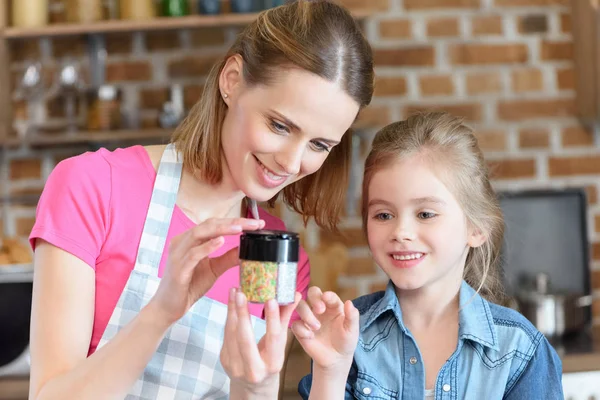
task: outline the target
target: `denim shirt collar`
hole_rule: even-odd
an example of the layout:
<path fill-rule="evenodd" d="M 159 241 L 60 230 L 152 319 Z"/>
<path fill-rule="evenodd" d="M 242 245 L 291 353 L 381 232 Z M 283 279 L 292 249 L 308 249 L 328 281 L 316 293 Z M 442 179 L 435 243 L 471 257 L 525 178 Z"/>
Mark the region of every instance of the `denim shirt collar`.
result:
<path fill-rule="evenodd" d="M 488 302 L 478 294 L 464 279 L 460 287 L 459 298 L 460 309 L 459 316 L 459 339 L 464 340 L 468 340 L 479 343 L 483 346 L 499 351 L 498 342 L 498 337 Z M 393 283 L 390 279 L 387 285 L 384 295 L 372 305 L 365 315 L 364 322 L 361 327 L 361 332 L 363 332 L 376 320 L 383 314 L 388 311 L 392 312 L 404 334 L 410 334 L 403 322 L 402 313 L 395 290 Z"/>

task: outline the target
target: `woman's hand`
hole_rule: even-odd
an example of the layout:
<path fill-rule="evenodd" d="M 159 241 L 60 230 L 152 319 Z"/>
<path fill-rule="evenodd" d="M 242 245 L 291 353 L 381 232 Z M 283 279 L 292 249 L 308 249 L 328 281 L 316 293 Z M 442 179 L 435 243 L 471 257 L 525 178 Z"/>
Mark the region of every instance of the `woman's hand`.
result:
<path fill-rule="evenodd" d="M 276 399 L 279 391 L 279 375 L 285 360 L 285 351 L 287 339 L 287 329 L 292 314 L 301 298 L 300 293 L 296 293 L 295 300 L 293 304 L 280 307 L 275 300 L 268 301 L 265 305 L 266 333 L 257 344 L 254 335 L 246 298 L 242 292 L 232 288 L 229 296 L 227 320 L 225 328 L 224 343 L 220 357 L 221 363 L 231 380 L 231 388 L 230 395 L 232 399 Z"/>
<path fill-rule="evenodd" d="M 323 292 L 317 287 L 311 287 L 308 292 L 307 301 L 301 301 L 296 310 L 303 321 L 296 321 L 292 326 L 293 333 L 306 352 L 312 359 L 314 363 L 313 367 L 325 372 L 332 372 L 341 371 L 346 376 L 351 365 L 359 334 L 359 312 L 353 305 L 351 301 L 342 302 L 335 292 Z"/>
<path fill-rule="evenodd" d="M 224 236 L 238 234 L 245 230 L 252 230 L 261 229 L 265 224 L 263 220 L 240 218 L 229 218 L 225 219 L 209 219 L 181 234 L 173 238 L 170 243 L 167 264 L 157 291 L 151 302 L 160 312 L 169 323 L 173 323 L 182 317 L 196 301 L 206 293 L 220 276 L 231 267 L 239 264 L 238 247 L 234 248 L 219 257 L 209 258 L 210 254 L 220 248 L 224 243 Z"/>

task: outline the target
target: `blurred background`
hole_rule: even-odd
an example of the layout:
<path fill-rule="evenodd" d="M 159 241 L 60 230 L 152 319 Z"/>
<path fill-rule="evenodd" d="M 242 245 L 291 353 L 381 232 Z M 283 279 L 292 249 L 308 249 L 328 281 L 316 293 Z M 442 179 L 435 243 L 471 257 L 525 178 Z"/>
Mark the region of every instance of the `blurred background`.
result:
<path fill-rule="evenodd" d="M 353 150 L 352 177 L 340 236 L 321 231 L 311 223 L 305 228 L 297 215 L 279 205 L 272 211 L 282 217 L 291 229 L 299 231 L 311 259 L 313 284 L 338 292 L 345 300 L 384 288 L 387 280 L 371 260 L 360 226 L 359 203 L 362 164 L 376 128 L 421 109 L 440 109 L 465 117 L 475 131 L 491 167 L 507 223 L 504 251 L 504 277 L 510 306 L 519 309 L 549 338 L 563 359 L 565 395 L 571 399 L 600 399 L 600 135 L 600 71 L 599 12 L 596 0 L 339 0 L 354 12 L 374 50 L 377 80 L 374 100 L 352 130 Z M 27 399 L 29 314 L 31 303 L 31 253 L 26 240 L 35 218 L 35 207 L 50 171 L 64 158 L 103 147 L 111 148 L 168 142 L 170 133 L 200 96 L 204 80 L 214 61 L 223 55 L 241 29 L 261 11 L 284 3 L 278 0 L 0 0 L 0 399 Z M 286 398 L 295 399 L 297 381 L 310 370 L 309 360 L 296 345 L 286 376 Z"/>

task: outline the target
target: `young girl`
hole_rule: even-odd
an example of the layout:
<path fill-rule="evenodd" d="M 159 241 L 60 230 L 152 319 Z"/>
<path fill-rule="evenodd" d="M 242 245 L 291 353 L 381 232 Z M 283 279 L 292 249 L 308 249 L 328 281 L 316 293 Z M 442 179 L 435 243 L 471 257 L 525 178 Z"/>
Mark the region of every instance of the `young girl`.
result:
<path fill-rule="evenodd" d="M 254 303 L 249 309 L 254 326 L 278 340 L 267 356 L 276 359 L 262 378 L 239 376 L 231 383 L 219 360 L 229 289 L 239 284 L 238 254 L 239 236 L 242 230 L 285 228 L 282 221 L 255 207 L 257 202 L 273 201 L 280 193 L 285 203 L 323 226 L 335 225 L 343 203 L 350 150 L 348 132 L 360 109 L 370 103 L 373 90 L 373 63 L 370 47 L 349 12 L 332 2 L 299 0 L 264 12 L 244 30 L 209 75 L 201 98 L 166 146 L 133 147 L 86 153 L 59 163 L 48 180 L 38 206 L 36 222 L 29 238 L 35 250 L 35 275 L 32 310 L 30 399 L 218 399 L 231 398 L 277 396 L 288 334 L 287 328 L 294 306 L 273 310 Z M 297 275 L 297 290 L 306 295 L 310 265 L 302 252 Z"/>
<path fill-rule="evenodd" d="M 301 344 L 313 360 L 312 374 L 300 380 L 299 391 L 304 399 L 471 399 L 475 400 L 514 399 L 562 399 L 561 376 L 561 361 L 544 336 L 516 311 L 494 304 L 501 297 L 498 264 L 503 234 L 503 222 L 501 210 L 489 181 L 484 159 L 471 130 L 458 119 L 443 113 L 426 113 L 384 127 L 376 136 L 365 166 L 362 213 L 364 227 L 373 258 L 390 279 L 387 289 L 343 304 L 333 292 L 321 293 L 318 288 L 309 288 L 308 301 L 298 305 L 298 311 L 305 323 L 295 322 L 292 329 Z"/>

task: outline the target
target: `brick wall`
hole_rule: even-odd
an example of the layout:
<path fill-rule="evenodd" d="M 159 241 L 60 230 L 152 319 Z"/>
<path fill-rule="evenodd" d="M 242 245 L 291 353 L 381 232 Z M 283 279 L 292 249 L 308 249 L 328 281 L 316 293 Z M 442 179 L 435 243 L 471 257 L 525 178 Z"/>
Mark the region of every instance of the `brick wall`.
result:
<path fill-rule="evenodd" d="M 600 180 L 600 148 L 592 133 L 584 129 L 576 119 L 570 11 L 568 0 L 344 0 L 349 7 L 371 8 L 375 15 L 365 23 L 365 31 L 373 46 L 377 68 L 377 88 L 373 105 L 363 114 L 363 120 L 379 125 L 402 118 L 415 110 L 437 107 L 466 117 L 477 130 L 480 143 L 495 171 L 494 186 L 499 189 L 586 187 L 589 197 L 589 236 L 592 247 L 593 286 L 600 292 L 600 207 L 597 196 Z M 202 81 L 212 60 L 231 44 L 235 29 L 109 36 L 107 79 L 123 88 L 125 95 L 125 109 L 133 112 L 140 126 L 156 126 L 157 109 L 166 98 L 168 85 L 174 81 L 185 84 L 186 105 L 190 105 L 198 98 Z M 311 248 L 341 240 L 347 245 L 353 261 L 338 279 L 343 297 L 351 297 L 381 287 L 386 280 L 369 259 L 356 210 L 357 190 L 350 194 L 348 216 L 343 224 L 344 238 L 321 234 L 311 224 L 305 234 L 307 246 Z M 57 160 L 87 149 L 82 147 L 31 151 L 22 149 L 9 154 L 2 167 L 4 190 L 10 192 L 39 192 L 45 179 Z M 51 66 L 65 56 L 73 55 L 85 61 L 85 42 L 81 39 L 52 40 L 50 46 L 33 41 L 19 42 L 12 50 L 16 60 L 12 69 L 16 77 L 23 67 L 23 61 L 31 57 L 41 57 Z M 32 207 L 15 207 L 10 219 L 4 222 L 7 232 L 25 235 L 31 226 L 33 211 Z M 60 100 L 49 100 L 48 114 L 60 117 Z M 363 155 L 368 148 L 370 131 L 356 137 L 362 140 L 358 153 Z M 22 119 L 26 114 L 23 104 L 15 102 L 15 116 Z M 600 326 L 600 301 L 595 301 L 594 308 L 596 323 Z M 296 217 L 284 211 L 284 217 L 294 227 L 298 227 Z M 353 174 L 360 178 L 360 161 Z"/>

